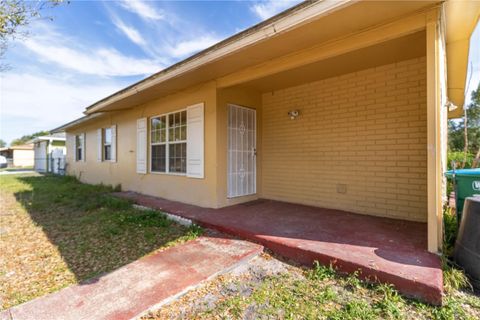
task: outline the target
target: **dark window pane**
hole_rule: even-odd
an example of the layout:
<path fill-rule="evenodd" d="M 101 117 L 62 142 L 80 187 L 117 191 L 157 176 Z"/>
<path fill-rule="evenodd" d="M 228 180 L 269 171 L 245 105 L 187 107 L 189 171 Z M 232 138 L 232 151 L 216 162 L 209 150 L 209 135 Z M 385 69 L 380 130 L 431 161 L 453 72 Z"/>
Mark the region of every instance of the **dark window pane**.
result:
<path fill-rule="evenodd" d="M 180 129 L 181 128 L 177 127 L 175 129 L 175 141 L 177 141 L 181 140 L 180 137 Z"/>
<path fill-rule="evenodd" d="M 175 160 L 174 153 L 174 145 L 169 145 L 169 172 L 175 172 L 174 165 L 174 158 Z"/>
<path fill-rule="evenodd" d="M 151 142 L 154 143 L 158 142 L 157 135 L 158 135 L 158 131 L 154 130 L 152 130 L 151 133 Z"/>
<path fill-rule="evenodd" d="M 181 149 L 181 155 L 180 160 L 181 172 L 186 173 L 186 147 L 187 147 L 186 143 L 182 143 L 181 145 L 180 143 Z"/>
<path fill-rule="evenodd" d="M 186 111 L 182 111 L 181 114 L 181 123 L 182 125 L 186 125 Z"/>
<path fill-rule="evenodd" d="M 182 149 L 181 157 L 186 159 L 186 145 L 187 147 L 186 143 L 182 143 L 184 144 L 181 144 L 182 148 L 181 151 Z"/>
<path fill-rule="evenodd" d="M 165 142 L 166 140 L 166 130 L 164 129 L 163 128 L 160 132 L 160 142 Z"/>
<path fill-rule="evenodd" d="M 173 144 L 169 145 L 169 172 L 176 173 L 186 173 L 186 143 L 179 143 L 177 144 Z"/>
<path fill-rule="evenodd" d="M 79 160 L 83 160 L 82 157 L 83 138 L 83 135 L 77 135 L 76 137 L 75 135 L 76 143 L 76 149 L 77 155 L 76 159 Z"/>
<path fill-rule="evenodd" d="M 111 146 L 109 145 L 105 145 L 104 148 L 104 160 L 111 160 Z"/>
<path fill-rule="evenodd" d="M 176 172 L 175 169 L 175 146 L 176 145 L 172 144 L 170 145 L 169 146 L 169 172 Z"/>
<path fill-rule="evenodd" d="M 186 140 L 186 126 L 182 126 L 181 129 L 181 135 L 180 139 L 182 140 Z"/>
<path fill-rule="evenodd" d="M 151 168 L 152 172 L 165 172 L 166 164 L 165 166 L 166 160 L 166 153 L 165 155 L 166 146 L 164 145 L 154 145 L 153 147 L 152 145 L 151 156 Z"/>
<path fill-rule="evenodd" d="M 166 127 L 166 116 L 162 116 L 161 118 L 160 116 L 160 127 L 161 129 L 165 129 Z"/>

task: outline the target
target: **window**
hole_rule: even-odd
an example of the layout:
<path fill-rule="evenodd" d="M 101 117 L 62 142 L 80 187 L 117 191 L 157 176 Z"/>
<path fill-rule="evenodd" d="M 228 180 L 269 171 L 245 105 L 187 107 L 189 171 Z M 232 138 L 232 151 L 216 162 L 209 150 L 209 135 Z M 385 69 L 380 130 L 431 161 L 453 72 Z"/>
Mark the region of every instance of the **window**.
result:
<path fill-rule="evenodd" d="M 186 173 L 186 157 L 187 141 L 186 132 L 187 127 L 186 120 L 186 111 L 182 111 L 151 118 L 150 129 L 151 153 L 151 172 L 157 172 L 183 174 Z"/>
<path fill-rule="evenodd" d="M 83 149 L 84 147 L 83 134 L 81 134 L 75 136 L 76 142 L 75 140 L 76 151 L 75 149 L 76 155 L 76 160 L 79 161 L 83 161 Z"/>
<path fill-rule="evenodd" d="M 103 152 L 104 160 L 111 160 L 111 155 L 112 135 L 112 129 L 110 128 L 107 128 L 103 129 L 103 138 L 102 136 L 103 144 Z"/>

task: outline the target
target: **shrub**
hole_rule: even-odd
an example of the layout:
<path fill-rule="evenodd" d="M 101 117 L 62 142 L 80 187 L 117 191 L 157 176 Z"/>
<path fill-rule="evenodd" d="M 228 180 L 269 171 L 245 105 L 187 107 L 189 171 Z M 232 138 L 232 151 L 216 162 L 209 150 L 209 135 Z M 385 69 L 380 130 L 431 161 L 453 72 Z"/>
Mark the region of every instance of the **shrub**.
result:
<path fill-rule="evenodd" d="M 448 170 L 452 170 L 453 169 L 452 164 L 453 161 L 457 163 L 456 168 L 457 169 L 461 169 L 460 166 L 463 163 L 465 156 L 463 151 L 449 151 L 447 154 L 447 166 Z M 467 153 L 467 159 L 465 164 L 465 168 L 471 168 L 475 155 L 471 153 Z"/>
<path fill-rule="evenodd" d="M 449 261 L 444 258 L 443 261 L 443 279 L 445 291 L 452 292 L 456 290 L 465 289 L 467 288 L 472 290 L 473 289 L 467 277 L 463 271 L 459 269 L 454 267 Z"/>
<path fill-rule="evenodd" d="M 451 255 L 456 239 L 458 231 L 458 225 L 457 216 L 455 212 L 456 211 L 446 205 L 444 208 L 443 217 L 444 230 L 443 249 L 444 255 L 449 256 Z"/>

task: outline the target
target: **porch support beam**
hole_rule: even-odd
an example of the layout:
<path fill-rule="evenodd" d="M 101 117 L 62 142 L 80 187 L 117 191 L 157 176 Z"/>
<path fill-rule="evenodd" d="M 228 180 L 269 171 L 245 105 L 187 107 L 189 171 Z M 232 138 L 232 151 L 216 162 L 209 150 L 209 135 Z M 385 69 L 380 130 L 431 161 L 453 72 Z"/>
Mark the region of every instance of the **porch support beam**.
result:
<path fill-rule="evenodd" d="M 427 185 L 428 217 L 428 251 L 436 253 L 441 251 L 442 237 L 442 165 L 441 142 L 441 94 L 440 71 L 440 40 L 440 18 L 441 16 L 439 7 L 428 12 L 426 19 L 426 38 L 427 88 Z"/>
<path fill-rule="evenodd" d="M 413 33 L 425 29 L 426 12 L 420 12 L 414 15 L 389 23 L 335 39 L 298 52 L 280 57 L 258 65 L 246 68 L 242 70 L 217 79 L 217 87 L 222 88 L 232 86 L 281 72 L 343 54 Z"/>

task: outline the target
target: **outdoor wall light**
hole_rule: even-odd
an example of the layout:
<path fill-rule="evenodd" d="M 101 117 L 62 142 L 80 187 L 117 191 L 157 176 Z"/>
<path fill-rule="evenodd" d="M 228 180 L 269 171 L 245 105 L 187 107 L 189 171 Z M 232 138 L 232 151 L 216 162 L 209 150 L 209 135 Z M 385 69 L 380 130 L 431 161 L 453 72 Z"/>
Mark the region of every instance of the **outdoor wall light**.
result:
<path fill-rule="evenodd" d="M 448 110 L 449 111 L 453 111 L 457 109 L 459 107 L 457 106 L 450 101 L 447 101 L 446 104 L 445 104 Z"/>
<path fill-rule="evenodd" d="M 300 114 L 299 110 L 292 110 L 288 112 L 288 116 L 289 116 L 291 120 L 295 120 L 299 115 Z"/>

